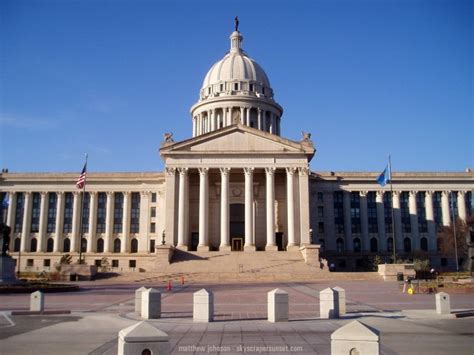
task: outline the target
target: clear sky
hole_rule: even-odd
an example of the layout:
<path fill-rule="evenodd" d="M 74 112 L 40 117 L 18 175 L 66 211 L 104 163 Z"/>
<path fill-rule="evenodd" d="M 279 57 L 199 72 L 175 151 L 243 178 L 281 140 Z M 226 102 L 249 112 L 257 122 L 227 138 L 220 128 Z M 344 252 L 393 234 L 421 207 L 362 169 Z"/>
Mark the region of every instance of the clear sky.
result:
<path fill-rule="evenodd" d="M 311 132 L 317 151 L 310 166 L 316 171 L 382 171 L 391 152 L 395 171 L 461 171 L 474 165 L 473 68 L 473 2 L 468 0 L 332 1 L 297 0 L 279 1 L 226 1 L 62 0 L 0 0 L 0 43 L 1 47 L 0 90 L 1 167 L 14 172 L 46 172 L 81 171 L 85 152 L 89 153 L 89 171 L 160 171 L 164 168 L 157 152 L 164 132 L 173 132 L 175 140 L 189 139 L 193 131 L 189 109 L 197 100 L 202 81 L 208 69 L 228 51 L 234 16 L 239 15 L 244 50 L 266 70 L 275 93 L 275 98 L 284 108 L 281 132 L 285 138 L 300 140 L 302 130 Z"/>

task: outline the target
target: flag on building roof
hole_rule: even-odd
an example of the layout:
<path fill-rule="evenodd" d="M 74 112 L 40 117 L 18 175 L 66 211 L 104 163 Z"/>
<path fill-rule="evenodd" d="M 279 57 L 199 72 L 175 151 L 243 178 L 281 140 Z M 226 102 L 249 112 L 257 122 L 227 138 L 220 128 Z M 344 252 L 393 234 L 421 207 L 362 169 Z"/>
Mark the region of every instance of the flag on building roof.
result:
<path fill-rule="evenodd" d="M 8 208 L 8 207 L 10 203 L 8 195 L 8 193 L 6 193 L 3 200 L 2 201 L 2 207 L 4 208 Z"/>
<path fill-rule="evenodd" d="M 384 186 L 390 181 L 391 177 L 391 173 L 388 164 L 381 174 L 377 177 L 376 181 L 383 187 Z"/>
<path fill-rule="evenodd" d="M 76 185 L 78 189 L 82 189 L 85 185 L 86 181 L 87 162 L 85 163 L 81 173 L 76 182 Z"/>

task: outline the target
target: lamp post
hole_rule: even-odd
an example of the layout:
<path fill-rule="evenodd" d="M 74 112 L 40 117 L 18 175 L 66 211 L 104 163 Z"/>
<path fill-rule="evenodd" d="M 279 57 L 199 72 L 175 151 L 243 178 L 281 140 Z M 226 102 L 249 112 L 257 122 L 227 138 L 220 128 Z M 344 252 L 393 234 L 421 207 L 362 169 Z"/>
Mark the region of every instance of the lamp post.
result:
<path fill-rule="evenodd" d="M 165 235 L 166 237 L 165 232 L 165 230 L 163 230 L 162 235 L 162 245 L 165 245 L 166 244 L 165 239 Z"/>

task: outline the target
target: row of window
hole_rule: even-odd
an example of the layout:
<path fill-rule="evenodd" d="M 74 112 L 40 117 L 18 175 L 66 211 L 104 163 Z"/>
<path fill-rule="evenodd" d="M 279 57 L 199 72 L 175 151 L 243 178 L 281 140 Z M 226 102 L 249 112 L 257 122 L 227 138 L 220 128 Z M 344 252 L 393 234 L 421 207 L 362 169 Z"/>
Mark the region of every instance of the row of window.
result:
<path fill-rule="evenodd" d="M 369 242 L 370 243 L 369 248 L 370 252 L 374 253 L 379 251 L 378 238 L 371 238 Z M 412 244 L 411 239 L 407 237 L 403 239 L 403 251 L 407 253 L 412 252 Z M 362 252 L 362 246 L 360 238 L 354 238 L 352 242 L 353 251 L 357 253 Z M 337 238 L 336 243 L 336 251 L 339 253 L 343 253 L 345 250 L 345 241 L 341 238 Z M 420 250 L 427 252 L 428 250 L 428 239 L 423 236 L 420 240 Z M 393 238 L 387 238 L 387 252 L 393 252 Z"/>
<path fill-rule="evenodd" d="M 51 259 L 44 259 L 43 262 L 43 267 L 51 267 Z M 103 264 L 103 260 L 101 259 L 96 259 L 94 262 L 95 266 L 100 267 L 104 266 Z M 131 268 L 136 268 L 136 260 L 128 260 L 128 267 Z M 119 260 L 115 260 L 113 259 L 111 263 L 111 267 L 114 268 L 118 268 L 119 266 Z M 26 266 L 29 267 L 34 267 L 34 259 L 27 259 Z"/>

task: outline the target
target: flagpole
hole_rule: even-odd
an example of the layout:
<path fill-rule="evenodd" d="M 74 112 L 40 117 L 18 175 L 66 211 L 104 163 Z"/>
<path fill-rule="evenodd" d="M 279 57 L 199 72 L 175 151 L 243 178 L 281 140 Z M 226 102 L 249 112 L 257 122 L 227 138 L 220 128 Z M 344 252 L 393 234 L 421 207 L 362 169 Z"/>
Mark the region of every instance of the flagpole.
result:
<path fill-rule="evenodd" d="M 82 264 L 82 250 L 83 230 L 83 210 L 84 200 L 86 189 L 86 184 L 87 178 L 85 178 L 83 186 L 80 211 L 80 232 L 79 251 L 79 264 Z M 85 159 L 85 166 L 87 170 L 88 155 L 86 152 Z"/>
<path fill-rule="evenodd" d="M 393 179 L 392 172 L 391 157 L 389 153 L 389 163 L 390 181 L 391 201 L 391 209 L 392 229 L 393 250 L 393 263 L 396 264 L 396 245 L 395 234 L 394 213 L 393 193 L 393 189 L 392 180 Z"/>

